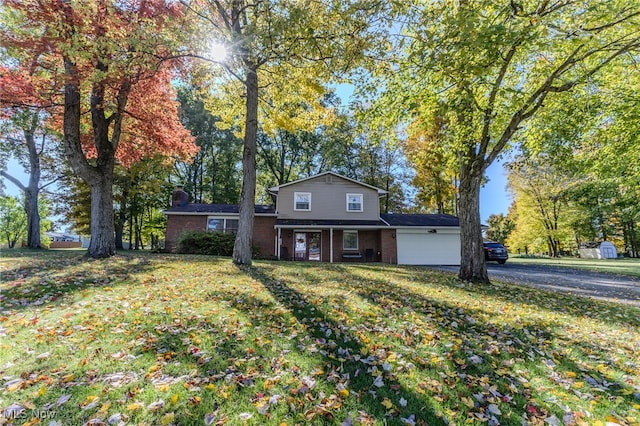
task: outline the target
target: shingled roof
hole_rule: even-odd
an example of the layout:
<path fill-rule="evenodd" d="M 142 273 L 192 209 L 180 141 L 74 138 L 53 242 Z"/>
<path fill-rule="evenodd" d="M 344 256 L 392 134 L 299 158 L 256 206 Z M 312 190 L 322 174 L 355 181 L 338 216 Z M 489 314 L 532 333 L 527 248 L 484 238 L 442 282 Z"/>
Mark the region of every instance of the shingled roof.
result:
<path fill-rule="evenodd" d="M 172 207 L 164 210 L 164 214 L 216 214 L 214 213 L 223 214 L 239 214 L 239 206 L 235 204 L 207 204 L 191 203 L 178 207 Z M 255 214 L 275 214 L 275 206 L 271 205 L 255 205 Z"/>
<path fill-rule="evenodd" d="M 459 226 L 459 221 L 458 217 L 446 214 L 381 214 L 381 219 L 387 223 L 392 227 L 405 226 L 419 226 L 442 227 L 455 227 Z"/>

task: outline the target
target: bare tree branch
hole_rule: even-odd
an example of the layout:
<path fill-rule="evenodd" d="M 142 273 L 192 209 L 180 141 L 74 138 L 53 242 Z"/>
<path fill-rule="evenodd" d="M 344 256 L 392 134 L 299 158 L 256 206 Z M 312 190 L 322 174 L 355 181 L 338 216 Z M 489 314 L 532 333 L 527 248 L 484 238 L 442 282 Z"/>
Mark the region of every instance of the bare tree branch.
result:
<path fill-rule="evenodd" d="M 10 181 L 18 187 L 23 192 L 27 190 L 27 187 L 22 184 L 19 180 L 3 170 L 0 170 L 0 175 L 1 175 Z"/>

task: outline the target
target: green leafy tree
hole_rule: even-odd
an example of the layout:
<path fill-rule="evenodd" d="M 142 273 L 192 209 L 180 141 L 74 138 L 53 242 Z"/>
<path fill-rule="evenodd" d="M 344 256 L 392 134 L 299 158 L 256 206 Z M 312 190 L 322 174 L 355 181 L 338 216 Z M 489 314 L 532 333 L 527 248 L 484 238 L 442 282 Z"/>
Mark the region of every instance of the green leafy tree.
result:
<path fill-rule="evenodd" d="M 116 186 L 118 193 L 122 195 L 121 208 L 125 213 L 121 219 L 126 219 L 129 247 L 134 250 L 143 249 L 149 245 L 154 249 L 158 249 L 159 239 L 165 224 L 161 211 L 166 205 L 172 187 L 166 183 L 171 169 L 169 161 L 160 157 L 145 159 L 127 169 L 122 170 Z"/>
<path fill-rule="evenodd" d="M 592 1 L 586 8 L 583 2 L 497 2 L 482 0 L 478 1 L 430 2 L 406 2 L 403 18 L 403 33 L 393 51 L 398 54 L 397 62 L 384 63 L 376 71 L 384 81 L 375 80 L 368 86 L 375 95 L 385 94 L 371 111 L 383 111 L 386 122 L 410 121 L 418 117 L 425 122 L 433 121 L 442 115 L 448 124 L 440 140 L 446 151 L 458 163 L 459 177 L 461 240 L 461 262 L 459 278 L 484 284 L 489 281 L 483 254 L 479 206 L 479 192 L 487 168 L 509 148 L 531 118 L 545 109 L 547 102 L 558 94 L 576 89 L 607 68 L 627 60 L 624 55 L 640 47 L 640 5 L 620 0 Z"/>
<path fill-rule="evenodd" d="M 519 221 L 515 225 L 520 226 L 523 221 L 532 221 L 536 223 L 538 231 L 531 236 L 542 237 L 546 240 L 547 250 L 550 256 L 556 257 L 560 256 L 564 243 L 571 235 L 571 228 L 567 224 L 573 215 L 567 200 L 567 194 L 580 183 L 580 179 L 553 162 L 551 158 L 545 155 L 540 155 L 536 157 L 520 158 L 508 164 L 509 171 L 508 180 L 510 189 L 517 203 Z"/>
<path fill-rule="evenodd" d="M 49 93 L 39 92 L 35 99 L 41 102 L 49 100 L 56 127 L 61 130 L 66 157 L 75 173 L 86 182 L 91 191 L 91 240 L 87 256 L 95 258 L 109 257 L 115 253 L 115 233 L 113 217 L 113 173 L 116 162 L 128 166 L 147 156 L 161 154 L 187 157 L 197 151 L 189 134 L 179 123 L 171 84 L 176 66 L 175 55 L 176 46 L 181 45 L 183 8 L 180 3 L 152 0 L 141 2 L 130 0 L 95 1 L 61 0 L 46 2 L 34 0 L 5 0 L 2 27 L 3 52 L 11 59 L 5 63 L 23 65 L 38 72 L 44 87 L 49 87 Z M 2 96 L 2 102 L 23 104 L 32 98 Z"/>
<path fill-rule="evenodd" d="M 349 69 L 360 59 L 373 34 L 369 21 L 383 3 L 363 1 L 323 2 L 291 2 L 231 0 L 203 0 L 189 2 L 189 8 L 201 26 L 199 33 L 208 35 L 207 40 L 201 39 L 200 53 L 210 49 L 211 40 L 216 40 L 219 52 L 222 44 L 229 49 L 225 59 L 208 58 L 219 64 L 219 68 L 210 68 L 199 74 L 200 78 L 208 77 L 213 95 L 208 107 L 230 126 L 237 126 L 243 136 L 243 178 L 240 202 L 239 227 L 234 248 L 233 261 L 237 264 L 251 264 L 254 206 L 256 195 L 256 171 L 257 137 L 259 127 L 269 135 L 281 129 L 291 132 L 313 129 L 320 123 L 330 121 L 333 115 L 320 103 L 321 95 L 326 92 L 323 83 Z M 226 73 L 211 76 L 217 70 L 223 69 Z"/>
<path fill-rule="evenodd" d="M 515 224 L 511 218 L 507 215 L 501 214 L 493 214 L 488 217 L 487 222 L 489 228 L 486 231 L 486 237 L 490 240 L 505 244 L 510 235 L 513 231 L 515 227 Z"/>
<path fill-rule="evenodd" d="M 640 106 L 637 95 L 640 85 L 640 72 L 627 73 L 623 66 L 611 70 L 597 81 L 597 95 L 600 102 L 597 112 L 600 119 L 594 129 L 582 138 L 580 148 L 576 154 L 579 164 L 588 180 L 589 187 L 578 193 L 577 202 L 585 207 L 586 214 L 596 226 L 597 237 L 603 239 L 620 239 L 627 254 L 633 257 L 640 257 L 640 231 L 637 226 L 640 220 L 640 152 Z M 617 78 L 620 75 L 625 75 L 624 79 Z"/>
<path fill-rule="evenodd" d="M 182 87 L 177 94 L 181 104 L 180 111 L 181 120 L 184 126 L 191 131 L 200 150 L 189 162 L 176 160 L 171 178 L 175 182 L 182 184 L 194 203 L 215 203 L 232 204 L 238 202 L 240 191 L 241 173 L 242 140 L 237 137 L 231 129 L 221 129 L 218 125 L 220 119 L 207 111 L 195 88 L 191 87 Z"/>
<path fill-rule="evenodd" d="M 455 168 L 447 158 L 445 147 L 440 144 L 441 135 L 447 124 L 442 120 L 437 118 L 433 121 L 425 124 L 418 118 L 410 124 L 406 141 L 402 144 L 403 150 L 409 162 L 415 171 L 412 183 L 417 190 L 416 203 L 421 209 L 432 212 L 454 214 L 458 214 L 457 197 L 458 176 Z"/>
<path fill-rule="evenodd" d="M 7 113 L 0 132 L 0 147 L 4 155 L 0 155 L 0 175 L 5 178 L 19 188 L 23 195 L 24 207 L 27 219 L 27 247 L 34 249 L 43 248 L 41 237 L 42 229 L 39 202 L 42 191 L 59 179 L 57 165 L 62 157 L 55 152 L 55 143 L 52 139 L 57 138 L 47 126 L 46 121 L 49 115 L 44 111 L 38 108 L 14 107 L 4 109 Z M 27 183 L 23 183 L 16 174 L 6 168 L 8 157 L 14 157 L 24 169 L 28 177 Z"/>
<path fill-rule="evenodd" d="M 58 190 L 53 192 L 52 203 L 53 211 L 54 215 L 61 217 L 61 222 L 65 223 L 77 233 L 82 236 L 87 237 L 91 235 L 91 198 L 90 187 L 71 170 L 70 166 L 64 165 L 62 169 L 62 175 L 59 184 Z"/>
<path fill-rule="evenodd" d="M 0 227 L 2 238 L 9 248 L 14 248 L 17 243 L 26 237 L 27 233 L 27 217 L 25 212 L 21 205 L 21 201 L 14 197 L 8 196 L 0 196 Z"/>
<path fill-rule="evenodd" d="M 164 228 L 165 219 L 161 212 L 166 206 L 173 188 L 168 182 L 172 166 L 171 161 L 161 157 L 144 159 L 128 168 L 117 166 L 114 170 L 114 180 L 113 184 L 114 204 L 115 246 L 120 250 L 125 247 L 124 243 L 128 241 L 130 249 L 158 248 L 160 237 Z M 82 235 L 88 235 L 90 231 L 91 217 L 90 188 L 69 169 L 64 174 L 62 181 L 63 190 L 56 195 L 56 213 L 64 218 L 67 223 L 72 224 L 73 229 Z"/>
<path fill-rule="evenodd" d="M 347 165 L 346 176 L 382 189 L 388 192 L 387 196 L 381 199 L 380 211 L 384 213 L 395 212 L 404 212 L 407 208 L 407 204 L 405 189 L 410 185 L 404 156 L 400 147 L 388 139 L 379 138 L 379 133 L 371 131 L 361 131 L 356 137 L 351 149 L 351 154 L 347 157 L 350 161 Z"/>
<path fill-rule="evenodd" d="M 627 64 L 623 63 L 610 67 L 590 80 L 589 85 L 547 100 L 548 107 L 532 118 L 524 133 L 522 151 L 532 156 L 544 153 L 569 173 L 580 178 L 580 182 L 564 195 L 573 211 L 569 225 L 574 231 L 576 244 L 602 240 L 612 240 L 631 256 L 637 255 L 637 232 L 635 225 L 640 217 L 639 169 L 634 161 L 628 160 L 640 157 L 640 140 L 637 136 L 638 103 L 634 95 L 640 81 L 639 72 L 628 72 Z M 620 79 L 616 77 L 623 72 L 628 78 Z"/>

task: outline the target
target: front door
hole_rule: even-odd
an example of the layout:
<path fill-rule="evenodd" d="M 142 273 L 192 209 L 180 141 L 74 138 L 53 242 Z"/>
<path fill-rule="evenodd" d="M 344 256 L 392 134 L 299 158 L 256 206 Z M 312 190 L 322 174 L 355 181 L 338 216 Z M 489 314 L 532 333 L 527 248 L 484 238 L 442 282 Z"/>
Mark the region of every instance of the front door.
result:
<path fill-rule="evenodd" d="M 321 261 L 321 253 L 320 249 L 321 245 L 321 236 L 320 232 L 295 232 L 295 260 Z"/>

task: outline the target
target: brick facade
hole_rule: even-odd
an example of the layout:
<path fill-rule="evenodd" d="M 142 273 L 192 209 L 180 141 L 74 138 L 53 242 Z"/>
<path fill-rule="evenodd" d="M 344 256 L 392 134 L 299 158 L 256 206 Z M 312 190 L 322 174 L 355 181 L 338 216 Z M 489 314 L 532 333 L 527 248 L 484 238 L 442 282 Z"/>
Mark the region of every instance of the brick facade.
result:
<path fill-rule="evenodd" d="M 264 258 L 273 257 L 276 255 L 275 248 L 275 236 L 276 238 L 275 224 L 276 218 L 272 216 L 255 216 L 254 220 L 253 241 L 253 245 L 259 249 L 259 256 Z"/>
<path fill-rule="evenodd" d="M 188 231 L 205 231 L 207 228 L 207 215 L 167 215 L 167 225 L 165 237 L 165 251 L 170 252 L 174 252 L 177 246 L 178 239 L 183 232 Z M 256 216 L 254 220 L 254 233 L 253 238 L 254 244 L 259 250 L 260 257 L 271 257 L 275 256 L 275 230 L 274 226 L 275 222 L 275 217 Z"/>
<path fill-rule="evenodd" d="M 395 229 L 384 229 L 380 231 L 381 242 L 380 240 L 380 261 L 384 263 L 394 264 L 398 264 L 397 254 L 396 233 Z"/>
<path fill-rule="evenodd" d="M 207 215 L 167 215 L 167 225 L 165 237 L 165 251 L 170 252 L 175 251 L 179 237 L 185 231 L 205 231 L 207 224 Z"/>

